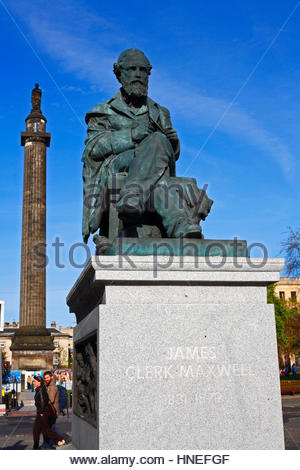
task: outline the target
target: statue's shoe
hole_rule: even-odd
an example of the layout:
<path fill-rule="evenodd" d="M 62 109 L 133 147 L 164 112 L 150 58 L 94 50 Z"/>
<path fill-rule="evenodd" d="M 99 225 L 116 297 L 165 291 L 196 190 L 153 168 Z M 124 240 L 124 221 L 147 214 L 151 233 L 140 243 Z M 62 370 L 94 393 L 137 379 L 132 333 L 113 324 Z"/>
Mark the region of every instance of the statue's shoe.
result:
<path fill-rule="evenodd" d="M 145 209 L 141 201 L 140 197 L 136 196 L 137 197 L 131 197 L 126 200 L 126 197 L 124 201 L 123 197 L 116 205 L 116 210 L 117 210 L 120 218 L 130 217 L 131 218 L 133 217 L 142 215 L 144 213 Z"/>
<path fill-rule="evenodd" d="M 184 238 L 199 239 L 203 239 L 202 231 L 200 226 L 195 224 L 191 224 L 193 225 L 188 225 L 178 228 L 175 234 L 175 238 Z"/>

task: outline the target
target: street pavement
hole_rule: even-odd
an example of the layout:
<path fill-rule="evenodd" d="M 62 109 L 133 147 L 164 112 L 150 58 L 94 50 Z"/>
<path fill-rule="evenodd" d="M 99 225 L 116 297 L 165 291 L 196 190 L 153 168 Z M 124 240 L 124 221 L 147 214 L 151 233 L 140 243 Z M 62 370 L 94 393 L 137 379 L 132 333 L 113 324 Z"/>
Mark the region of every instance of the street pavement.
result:
<path fill-rule="evenodd" d="M 300 396 L 298 395 L 293 396 L 286 395 L 282 396 L 283 418 L 284 426 L 285 442 L 285 446 L 286 450 L 300 450 Z"/>
<path fill-rule="evenodd" d="M 0 417 L 0 450 L 17 450 L 32 449 L 33 442 L 32 437 L 32 430 L 35 417 L 31 406 L 26 406 L 18 411 L 14 412 L 9 416 L 4 416 Z M 282 396 L 283 417 L 285 440 L 285 446 L 286 450 L 300 450 L 300 395 L 293 396 Z M 71 437 L 71 415 L 67 416 L 60 416 L 57 421 L 57 428 Z M 40 445 L 43 439 L 41 435 Z"/>
<path fill-rule="evenodd" d="M 28 450 L 32 449 L 33 445 L 32 429 L 35 418 L 35 413 L 31 412 L 30 415 L 15 415 L 10 417 L 4 416 L 0 417 L 0 450 L 22 450 L 26 449 Z M 71 414 L 68 416 L 60 416 L 57 420 L 56 427 L 58 432 L 61 431 L 71 437 L 71 421 L 72 419 Z M 40 441 L 40 446 L 43 442 L 43 437 L 41 434 Z M 20 409 L 19 413 L 23 413 Z"/>

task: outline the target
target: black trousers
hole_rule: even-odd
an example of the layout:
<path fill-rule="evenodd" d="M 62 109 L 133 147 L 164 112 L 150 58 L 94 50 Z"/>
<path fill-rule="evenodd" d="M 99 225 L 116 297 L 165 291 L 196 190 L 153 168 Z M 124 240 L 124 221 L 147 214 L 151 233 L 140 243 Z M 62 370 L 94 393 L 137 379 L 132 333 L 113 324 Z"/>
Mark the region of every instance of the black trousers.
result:
<path fill-rule="evenodd" d="M 43 433 L 45 437 L 46 437 L 52 440 L 57 443 L 57 442 L 62 440 L 62 436 L 61 436 L 50 428 L 49 425 L 49 417 L 48 413 L 44 413 L 42 417 L 40 414 L 37 414 L 34 424 L 33 431 L 34 449 L 38 449 L 39 447 L 40 434 Z"/>
<path fill-rule="evenodd" d="M 48 425 L 51 430 L 54 425 L 55 425 L 57 419 L 57 415 L 56 414 L 54 415 L 48 415 Z M 49 444 L 51 443 L 51 439 L 50 439 L 43 434 L 44 440 L 47 444 Z"/>

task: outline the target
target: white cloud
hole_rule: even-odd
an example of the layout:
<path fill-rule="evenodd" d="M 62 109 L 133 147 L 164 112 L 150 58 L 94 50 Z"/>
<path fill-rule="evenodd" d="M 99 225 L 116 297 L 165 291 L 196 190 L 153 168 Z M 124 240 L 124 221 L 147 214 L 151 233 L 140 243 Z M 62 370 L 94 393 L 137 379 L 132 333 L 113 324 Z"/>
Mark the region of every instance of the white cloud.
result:
<path fill-rule="evenodd" d="M 60 61 L 61 67 L 68 72 L 75 72 L 80 79 L 88 80 L 91 84 L 97 84 L 102 91 L 111 91 L 113 87 L 112 65 L 116 57 L 108 50 L 100 46 L 96 47 L 83 37 L 80 37 L 72 33 L 57 29 L 56 25 L 50 24 L 45 20 L 41 21 L 31 16 L 30 23 L 30 28 L 33 35 L 40 46 L 55 59 Z"/>
<path fill-rule="evenodd" d="M 60 62 L 62 68 L 69 72 L 75 73 L 78 78 L 88 81 L 91 85 L 95 85 L 103 92 L 110 94 L 116 90 L 116 80 L 112 72 L 112 65 L 121 49 L 127 48 L 131 33 L 127 37 L 118 31 L 120 30 L 105 19 L 89 12 L 72 0 L 65 2 L 63 6 L 55 6 L 53 11 L 44 8 L 44 2 L 35 0 L 31 1 L 31 9 L 28 15 L 28 4 L 22 9 L 23 0 L 12 1 L 12 5 L 19 14 L 21 10 L 27 13 L 22 18 L 30 30 L 30 35 L 34 38 L 40 49 L 46 51 L 51 57 Z M 209 128 L 208 133 L 214 128 L 230 103 L 224 99 L 206 96 L 178 81 L 176 82 L 155 67 L 151 80 L 151 87 L 152 97 L 172 109 L 172 114 L 176 113 L 190 122 L 193 127 Z M 225 114 L 218 127 L 222 131 L 236 138 L 242 139 L 270 156 L 278 162 L 286 175 L 292 169 L 293 159 L 288 148 L 281 139 L 267 131 L 261 124 L 238 106 L 234 104 Z M 203 143 L 199 141 L 199 149 Z"/>
<path fill-rule="evenodd" d="M 289 150 L 285 144 L 277 137 L 265 130 L 262 125 L 237 106 L 235 105 L 224 114 L 230 103 L 226 100 L 204 96 L 194 90 L 172 82 L 167 78 L 160 76 L 154 83 L 153 90 L 157 98 L 168 106 L 172 104 L 172 109 L 176 112 L 186 117 L 194 126 L 209 127 L 213 129 L 223 115 L 224 116 L 218 128 L 224 132 L 247 141 L 247 142 L 272 156 L 279 164 L 287 175 L 291 169 L 293 160 Z M 199 145 L 200 150 L 202 141 Z"/>
<path fill-rule="evenodd" d="M 87 90 L 83 89 L 83 88 L 71 85 L 64 85 L 60 87 L 63 91 L 76 92 L 82 94 L 86 94 L 87 92 Z"/>

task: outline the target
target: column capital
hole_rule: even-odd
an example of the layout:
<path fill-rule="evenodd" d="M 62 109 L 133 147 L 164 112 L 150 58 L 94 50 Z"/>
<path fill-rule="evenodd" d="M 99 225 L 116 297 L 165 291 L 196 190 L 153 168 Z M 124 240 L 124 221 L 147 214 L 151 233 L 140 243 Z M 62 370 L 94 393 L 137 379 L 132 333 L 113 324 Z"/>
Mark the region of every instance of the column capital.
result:
<path fill-rule="evenodd" d="M 40 142 L 44 143 L 48 148 L 50 145 L 51 134 L 46 132 L 21 132 L 21 146 L 26 146 L 24 145 L 28 142 Z"/>

